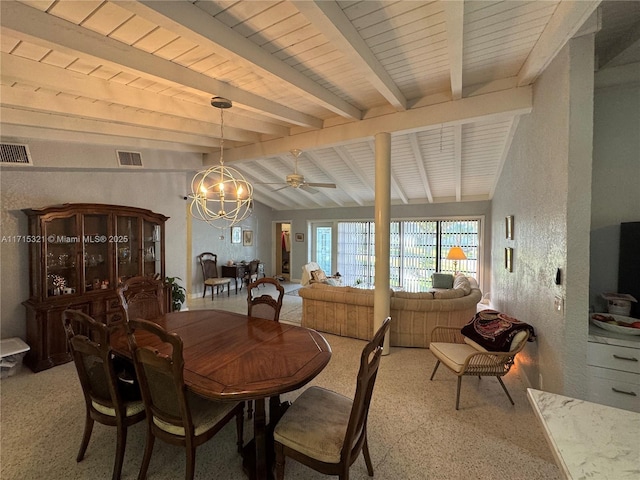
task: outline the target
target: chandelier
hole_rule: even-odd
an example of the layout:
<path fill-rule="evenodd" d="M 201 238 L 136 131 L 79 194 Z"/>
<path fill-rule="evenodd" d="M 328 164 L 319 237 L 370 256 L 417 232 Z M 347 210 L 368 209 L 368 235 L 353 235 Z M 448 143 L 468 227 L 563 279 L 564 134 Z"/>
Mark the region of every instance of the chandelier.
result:
<path fill-rule="evenodd" d="M 190 211 L 191 215 L 198 220 L 204 221 L 213 226 L 221 229 L 235 225 L 250 216 L 252 212 L 252 201 L 253 187 L 238 170 L 224 165 L 223 155 L 224 151 L 224 109 L 230 108 L 233 104 L 230 100 L 220 97 L 213 97 L 210 104 L 220 110 L 221 120 L 220 156 L 219 164 L 196 173 L 192 181 L 192 192 L 188 195 L 191 200 Z"/>

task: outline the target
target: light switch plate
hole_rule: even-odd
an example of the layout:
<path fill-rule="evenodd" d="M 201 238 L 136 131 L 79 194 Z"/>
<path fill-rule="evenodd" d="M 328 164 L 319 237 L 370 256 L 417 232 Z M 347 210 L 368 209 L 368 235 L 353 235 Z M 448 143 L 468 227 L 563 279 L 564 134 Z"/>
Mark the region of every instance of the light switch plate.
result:
<path fill-rule="evenodd" d="M 560 315 L 563 311 L 563 297 L 559 296 L 556 295 L 554 301 L 554 311 Z"/>

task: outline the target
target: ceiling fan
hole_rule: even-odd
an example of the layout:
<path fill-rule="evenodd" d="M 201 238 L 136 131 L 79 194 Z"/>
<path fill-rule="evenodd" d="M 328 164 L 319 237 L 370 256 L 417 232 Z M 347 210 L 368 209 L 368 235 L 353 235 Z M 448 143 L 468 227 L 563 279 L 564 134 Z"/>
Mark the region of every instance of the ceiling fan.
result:
<path fill-rule="evenodd" d="M 297 167 L 298 159 L 302 151 L 298 149 L 294 149 L 290 151 L 295 160 L 294 169 L 294 173 L 287 175 L 285 179 L 286 185 L 274 191 L 277 191 L 288 187 L 305 189 L 308 193 L 317 193 L 317 191 L 310 187 L 329 188 L 336 188 L 336 185 L 332 183 L 323 183 L 307 182 L 302 174 L 297 174 Z"/>

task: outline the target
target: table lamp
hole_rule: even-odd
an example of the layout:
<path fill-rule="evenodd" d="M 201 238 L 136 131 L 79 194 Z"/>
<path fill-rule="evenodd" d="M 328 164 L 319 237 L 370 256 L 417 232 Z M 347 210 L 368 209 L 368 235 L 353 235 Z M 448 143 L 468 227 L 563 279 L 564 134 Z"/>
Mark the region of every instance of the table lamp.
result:
<path fill-rule="evenodd" d="M 448 253 L 446 259 L 449 260 L 453 260 L 454 268 L 454 274 L 457 274 L 457 264 L 458 260 L 466 260 L 467 258 L 464 252 L 461 248 L 456 246 L 451 248 Z"/>

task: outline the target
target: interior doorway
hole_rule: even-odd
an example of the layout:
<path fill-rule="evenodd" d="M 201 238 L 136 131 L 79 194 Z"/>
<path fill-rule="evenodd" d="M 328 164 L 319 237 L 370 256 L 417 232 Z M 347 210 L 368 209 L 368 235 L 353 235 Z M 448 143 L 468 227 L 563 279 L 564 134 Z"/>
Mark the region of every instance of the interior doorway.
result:
<path fill-rule="evenodd" d="M 276 276 L 285 280 L 286 281 L 290 281 L 291 255 L 291 226 L 290 222 L 278 222 L 275 226 L 275 237 L 274 241 L 275 251 L 275 262 Z"/>

